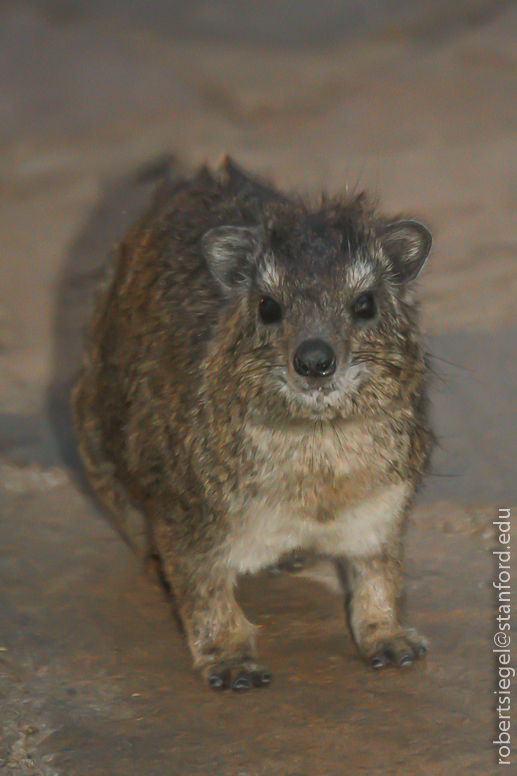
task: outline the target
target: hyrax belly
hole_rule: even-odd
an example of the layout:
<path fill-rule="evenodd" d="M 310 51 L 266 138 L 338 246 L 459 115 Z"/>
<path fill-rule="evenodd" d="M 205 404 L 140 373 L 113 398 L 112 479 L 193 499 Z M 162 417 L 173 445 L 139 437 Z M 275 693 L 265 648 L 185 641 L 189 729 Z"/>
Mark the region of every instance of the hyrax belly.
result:
<path fill-rule="evenodd" d="M 305 550 L 335 557 L 366 557 L 380 552 L 398 526 L 408 497 L 408 487 L 404 482 L 381 486 L 367 493 L 366 497 L 349 502 L 336 500 L 330 505 L 316 498 L 302 504 L 293 498 L 289 501 L 277 498 L 271 492 L 256 496 L 245 505 L 241 513 L 233 522 L 234 527 L 227 538 L 225 549 L 229 565 L 238 573 L 253 572 L 275 563 L 283 554 L 296 550 Z M 322 481 L 321 492 L 326 490 Z"/>

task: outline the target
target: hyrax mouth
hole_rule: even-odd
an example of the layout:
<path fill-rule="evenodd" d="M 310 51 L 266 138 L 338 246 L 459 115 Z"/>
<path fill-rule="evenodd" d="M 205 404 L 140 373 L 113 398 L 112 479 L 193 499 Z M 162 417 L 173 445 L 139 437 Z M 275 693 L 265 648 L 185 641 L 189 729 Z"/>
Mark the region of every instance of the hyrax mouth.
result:
<path fill-rule="evenodd" d="M 362 364 L 354 364 L 348 363 L 330 377 L 316 379 L 308 377 L 302 379 L 294 377 L 292 380 L 293 389 L 302 396 L 316 400 L 321 400 L 321 398 L 337 400 L 360 387 L 366 375 L 366 367 Z"/>
<path fill-rule="evenodd" d="M 352 395 L 360 390 L 362 385 L 367 378 L 367 368 L 362 364 L 347 363 L 340 368 L 330 377 L 320 378 L 302 377 L 293 373 L 282 385 L 282 393 L 289 398 L 291 405 L 298 408 L 304 414 L 308 412 L 311 416 L 322 420 L 326 417 L 347 414 L 349 409 Z"/>

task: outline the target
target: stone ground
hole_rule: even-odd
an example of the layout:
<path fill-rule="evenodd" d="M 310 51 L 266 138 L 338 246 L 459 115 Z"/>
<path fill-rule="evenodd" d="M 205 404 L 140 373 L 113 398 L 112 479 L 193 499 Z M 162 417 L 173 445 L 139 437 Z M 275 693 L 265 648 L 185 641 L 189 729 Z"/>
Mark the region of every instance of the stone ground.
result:
<path fill-rule="evenodd" d="M 0 422 L 1 617 L 0 636 L 0 773 L 12 776 L 184 776 L 322 776 L 370 774 L 401 776 L 484 776 L 498 772 L 493 748 L 495 676 L 492 651 L 495 611 L 492 592 L 494 532 L 491 524 L 499 507 L 515 507 L 517 285 L 517 2 L 418 2 L 409 10 L 399 2 L 184 2 L 21 0 L 0 5 Z M 271 688 L 241 696 L 208 693 L 189 669 L 189 660 L 163 593 L 146 580 L 131 555 L 84 492 L 76 466 L 64 397 L 80 360 L 81 333 L 88 316 L 95 279 L 106 256 L 148 199 L 163 154 L 176 154 L 185 166 L 216 160 L 227 150 L 244 166 L 296 189 L 366 188 L 377 193 L 388 211 L 413 213 L 430 224 L 437 240 L 421 284 L 424 323 L 434 366 L 433 409 L 440 445 L 407 535 L 407 618 L 431 639 L 427 660 L 407 671 L 372 672 L 360 662 L 343 621 L 343 603 L 330 567 L 322 561 L 298 574 L 244 578 L 239 593 L 248 616 L 261 626 L 261 653 L 276 675 Z"/>

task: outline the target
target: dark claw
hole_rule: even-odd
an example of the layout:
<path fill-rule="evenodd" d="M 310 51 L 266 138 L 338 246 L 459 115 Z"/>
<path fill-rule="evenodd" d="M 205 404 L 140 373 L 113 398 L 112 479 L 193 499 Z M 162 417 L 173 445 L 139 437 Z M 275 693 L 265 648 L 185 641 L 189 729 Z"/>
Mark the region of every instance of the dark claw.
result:
<path fill-rule="evenodd" d="M 231 675 L 229 670 L 225 670 L 218 673 L 212 674 L 209 678 L 208 683 L 211 688 L 215 690 L 221 690 L 228 689 L 230 685 Z"/>
<path fill-rule="evenodd" d="M 411 653 L 407 652 L 405 652 L 399 656 L 398 665 L 401 667 L 408 666 L 412 665 L 414 661 L 414 657 Z"/>
<path fill-rule="evenodd" d="M 298 571 L 304 568 L 305 564 L 302 557 L 296 556 L 281 566 L 281 568 L 285 568 L 288 571 Z"/>
<path fill-rule="evenodd" d="M 252 675 L 253 687 L 260 687 L 266 686 L 270 684 L 272 680 L 272 675 L 268 672 L 264 671 L 262 672 L 254 672 Z"/>
<path fill-rule="evenodd" d="M 283 572 L 295 572 L 299 571 L 305 567 L 306 563 L 304 556 L 295 554 L 285 557 L 276 564 L 268 569 L 269 574 L 273 575 L 277 575 Z"/>
<path fill-rule="evenodd" d="M 223 689 L 223 680 L 222 675 L 214 674 L 209 677 L 208 682 L 210 688 L 217 690 Z"/>
<path fill-rule="evenodd" d="M 249 678 L 247 674 L 239 674 L 235 679 L 232 684 L 232 690 L 239 692 L 248 691 L 251 687 L 251 683 Z"/>
<path fill-rule="evenodd" d="M 371 658 L 371 663 L 372 667 L 376 669 L 381 668 L 389 664 L 391 659 L 389 653 L 384 650 L 382 652 L 378 653 Z"/>

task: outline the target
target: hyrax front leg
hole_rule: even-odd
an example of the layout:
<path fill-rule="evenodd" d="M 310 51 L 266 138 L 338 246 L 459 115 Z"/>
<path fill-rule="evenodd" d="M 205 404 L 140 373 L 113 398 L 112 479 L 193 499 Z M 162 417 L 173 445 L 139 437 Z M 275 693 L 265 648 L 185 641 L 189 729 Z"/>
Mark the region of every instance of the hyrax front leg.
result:
<path fill-rule="evenodd" d="M 391 664 L 401 667 L 410 665 L 427 651 L 425 640 L 412 629 L 406 629 L 398 621 L 398 602 L 401 591 L 401 572 L 400 551 L 393 554 L 381 554 L 366 558 L 354 558 L 346 561 L 346 577 L 349 594 L 349 616 L 352 633 L 362 655 L 375 669 Z"/>
<path fill-rule="evenodd" d="M 171 586 L 192 655 L 194 668 L 198 670 L 211 688 L 244 691 L 254 687 L 267 686 L 271 681 L 271 673 L 257 662 L 254 641 L 255 627 L 246 618 L 235 600 L 234 591 L 235 576 L 224 569 L 210 563 L 208 557 L 199 555 L 178 559 L 161 552 L 164 573 Z"/>

